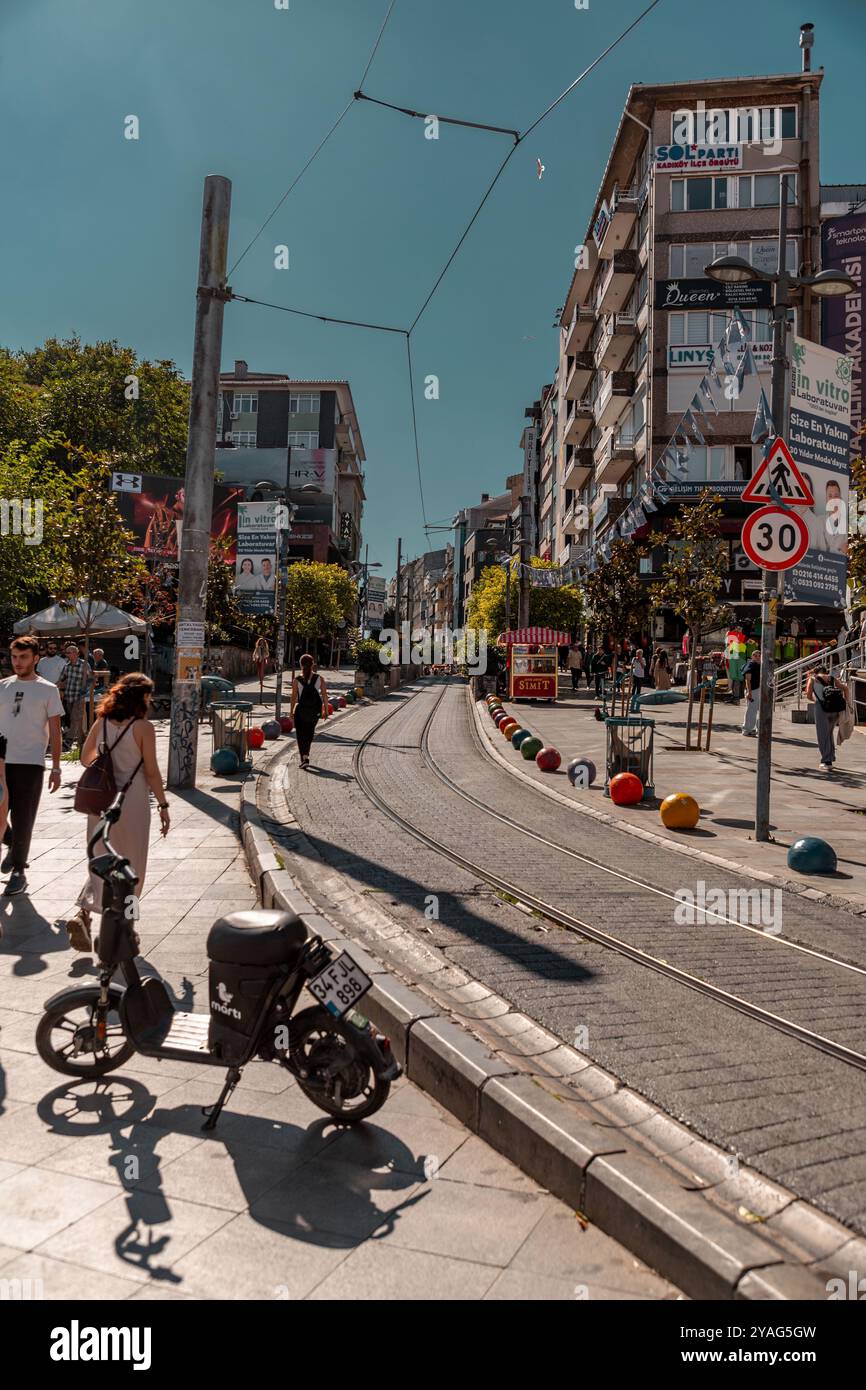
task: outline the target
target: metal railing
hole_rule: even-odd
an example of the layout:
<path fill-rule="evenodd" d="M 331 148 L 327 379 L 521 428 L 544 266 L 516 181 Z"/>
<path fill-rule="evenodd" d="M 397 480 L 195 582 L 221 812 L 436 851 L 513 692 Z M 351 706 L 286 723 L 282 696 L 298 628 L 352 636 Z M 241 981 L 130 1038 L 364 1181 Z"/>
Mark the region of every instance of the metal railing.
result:
<path fill-rule="evenodd" d="M 863 643 L 858 636 L 841 645 L 823 647 L 804 658 L 776 666 L 773 672 L 773 685 L 774 699 L 777 703 L 786 699 L 796 699 L 798 705 L 802 702 L 808 673 L 831 666 L 837 668 L 852 666 L 862 669 L 866 660 Z"/>

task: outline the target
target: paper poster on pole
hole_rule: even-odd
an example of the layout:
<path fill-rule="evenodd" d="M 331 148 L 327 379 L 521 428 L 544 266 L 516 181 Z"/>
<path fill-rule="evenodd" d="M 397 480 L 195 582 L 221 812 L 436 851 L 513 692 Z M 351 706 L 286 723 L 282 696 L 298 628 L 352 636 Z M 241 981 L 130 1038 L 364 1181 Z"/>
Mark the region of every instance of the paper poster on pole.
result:
<path fill-rule="evenodd" d="M 274 612 L 278 545 L 277 520 L 277 501 L 239 503 L 238 508 L 235 593 L 242 612 L 260 614 Z"/>
<path fill-rule="evenodd" d="M 844 609 L 847 583 L 848 509 L 852 363 L 850 357 L 795 336 L 792 348 L 789 448 L 814 499 L 812 506 L 798 509 L 809 530 L 809 546 L 804 558 L 786 577 L 786 596 L 791 600 Z"/>

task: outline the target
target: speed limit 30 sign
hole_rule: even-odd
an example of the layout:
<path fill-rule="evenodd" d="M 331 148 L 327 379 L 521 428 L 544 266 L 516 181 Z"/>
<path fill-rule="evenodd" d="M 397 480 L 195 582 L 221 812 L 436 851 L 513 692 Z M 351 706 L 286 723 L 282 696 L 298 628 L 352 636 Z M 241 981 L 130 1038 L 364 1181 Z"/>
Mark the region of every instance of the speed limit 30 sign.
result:
<path fill-rule="evenodd" d="M 809 533 L 806 524 L 798 513 L 779 506 L 766 506 L 749 516 L 743 525 L 741 539 L 743 550 L 757 567 L 775 571 L 785 570 L 798 564 L 803 558 L 809 546 Z"/>

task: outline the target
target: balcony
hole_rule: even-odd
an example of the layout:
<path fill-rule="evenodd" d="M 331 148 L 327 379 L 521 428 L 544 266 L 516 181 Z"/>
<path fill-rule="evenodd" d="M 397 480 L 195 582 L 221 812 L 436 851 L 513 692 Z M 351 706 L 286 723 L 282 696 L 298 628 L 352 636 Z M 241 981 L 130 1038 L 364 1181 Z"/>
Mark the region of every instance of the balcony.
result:
<path fill-rule="evenodd" d="M 605 328 L 596 352 L 596 365 L 609 371 L 617 371 L 621 369 L 624 362 L 632 351 L 637 338 L 637 328 L 635 314 L 621 312 L 609 315 L 605 321 Z"/>
<path fill-rule="evenodd" d="M 593 450 L 587 446 L 578 448 L 572 448 L 570 457 L 567 453 L 564 467 L 562 488 L 579 490 L 587 481 L 592 471 L 594 465 Z"/>
<path fill-rule="evenodd" d="M 564 331 L 562 350 L 565 355 L 570 355 L 584 350 L 588 344 L 596 319 L 595 313 L 591 308 L 575 306 L 570 320 Z"/>
<path fill-rule="evenodd" d="M 596 479 L 598 483 L 607 485 L 617 483 L 633 468 L 635 461 L 635 435 L 630 431 L 611 431 L 602 441 L 596 453 L 597 463 Z"/>
<path fill-rule="evenodd" d="M 638 264 L 637 252 L 633 250 L 618 250 L 607 263 L 601 277 L 594 306 L 597 313 L 606 313 L 620 312 L 630 297 L 637 274 Z"/>
<path fill-rule="evenodd" d="M 601 494 L 601 500 L 594 518 L 596 535 L 617 520 L 620 515 L 624 512 L 629 504 L 629 499 L 618 496 L 612 492 Z"/>
<path fill-rule="evenodd" d="M 598 244 L 598 254 L 600 259 L 609 260 L 626 246 L 632 235 L 638 214 L 637 190 L 633 187 L 625 190 L 614 189 L 608 212 L 608 220 L 602 231 Z"/>
<path fill-rule="evenodd" d="M 592 352 L 584 351 L 576 354 L 570 371 L 566 380 L 565 395 L 567 400 L 578 400 L 583 397 L 595 369 L 595 362 Z"/>
<path fill-rule="evenodd" d="M 608 428 L 616 424 L 621 417 L 633 397 L 635 386 L 635 376 L 633 372 L 619 372 L 606 373 L 601 389 L 594 402 L 594 419 L 599 428 Z"/>
<path fill-rule="evenodd" d="M 598 254 L 594 240 L 590 237 L 585 246 L 586 256 L 584 258 L 587 264 L 576 267 L 560 322 L 560 326 L 565 326 L 571 319 L 576 305 L 586 306 L 598 264 Z"/>
<path fill-rule="evenodd" d="M 589 401 L 585 399 L 578 402 L 569 401 L 564 425 L 563 442 L 567 444 L 577 445 L 582 443 L 593 424 L 593 410 Z"/>

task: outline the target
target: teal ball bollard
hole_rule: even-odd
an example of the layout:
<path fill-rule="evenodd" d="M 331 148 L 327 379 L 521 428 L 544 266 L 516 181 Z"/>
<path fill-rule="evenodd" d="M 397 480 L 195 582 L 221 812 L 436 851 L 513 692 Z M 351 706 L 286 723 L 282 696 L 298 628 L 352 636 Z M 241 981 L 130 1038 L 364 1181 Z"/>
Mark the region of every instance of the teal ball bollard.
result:
<path fill-rule="evenodd" d="M 511 737 L 511 743 L 514 748 L 519 750 L 523 742 L 533 736 L 530 731 L 524 728 L 520 728 L 515 731 Z"/>
<path fill-rule="evenodd" d="M 832 847 L 825 841 L 817 837 L 807 836 L 796 841 L 789 849 L 787 855 L 787 863 L 789 868 L 802 873 L 823 874 L 835 873 L 837 866 L 837 857 Z"/>
<path fill-rule="evenodd" d="M 231 775 L 239 771 L 239 760 L 236 751 L 229 747 L 221 747 L 213 753 L 210 762 L 212 772 L 216 775 Z"/>

